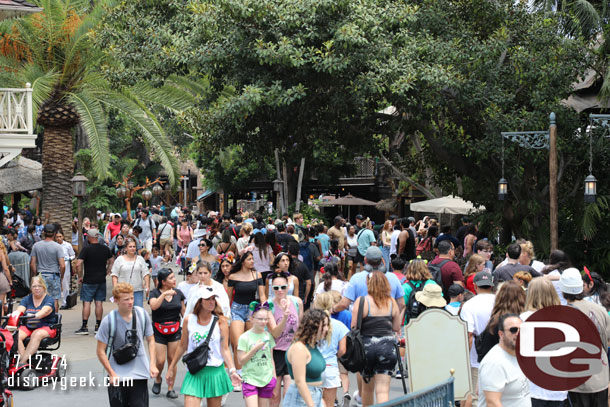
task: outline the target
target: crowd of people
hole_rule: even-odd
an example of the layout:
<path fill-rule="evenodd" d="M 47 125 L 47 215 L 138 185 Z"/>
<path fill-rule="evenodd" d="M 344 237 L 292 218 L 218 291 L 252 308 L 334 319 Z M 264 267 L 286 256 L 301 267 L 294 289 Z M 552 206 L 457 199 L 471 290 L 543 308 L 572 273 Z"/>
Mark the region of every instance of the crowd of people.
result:
<path fill-rule="evenodd" d="M 271 220 L 260 214 L 220 215 L 214 211 L 199 217 L 176 206 L 168 217 L 159 209 L 139 206 L 132 221 L 119 214 L 109 214 L 107 224 L 89 221 L 81 232 L 86 239 L 82 250 L 64 244 L 60 225 L 49 223 L 42 225 L 39 239 L 27 251 L 27 241 L 13 236 L 32 226 L 25 215 L 21 224 L 6 224 L 0 254 L 4 273 L 0 275 L 0 295 L 4 277 L 11 288 L 10 252 L 27 253 L 31 275 L 41 275 L 31 282 L 32 296 L 22 307 L 37 312 L 40 320 L 61 308 L 66 274 L 76 276 L 81 285 L 82 325 L 76 334 L 89 334 L 88 323 L 93 301 L 98 357 L 111 378 L 119 381 L 109 392 L 110 405 L 148 406 L 149 379 L 153 377 L 152 394 L 159 394 L 166 385 L 166 397 L 172 399 L 183 393 L 185 406 L 197 406 L 205 398 L 209 406 L 220 406 L 231 391 L 242 392 L 246 406 L 325 406 L 357 404 L 367 406 L 389 400 L 391 378 L 407 374 L 396 367 L 409 349 L 396 346 L 404 336 L 404 326 L 431 308 L 442 309 L 463 319 L 468 327 L 473 394 L 462 404 L 525 406 L 601 405 L 608 400 L 608 370 L 569 393 L 545 390 L 528 381 L 516 364 L 515 343 L 520 324 L 540 308 L 567 303 L 593 318 L 604 344 L 610 337 L 610 294 L 600 274 L 588 271 L 583 275 L 571 265 L 564 251 L 552 251 L 547 265 L 536 260 L 531 242 L 519 239 L 508 246 L 505 255 L 494 255 L 494 246 L 467 218 L 454 236 L 449 226 L 441 227 L 435 219 L 391 218 L 377 229 L 372 221 L 358 214 L 353 225 L 338 215 L 330 227 L 322 222 L 306 226 L 302 213 Z M 350 374 L 338 360 L 346 351 L 346 335 L 359 324 L 366 356 L 366 367 L 355 375 L 358 391 L 349 394 Z M 207 365 L 197 372 L 187 372 L 179 390 L 174 388 L 179 360 L 207 342 Z M 115 353 L 130 343 L 148 344 L 149 358 L 140 345 L 134 359 L 120 364 Z M 112 282 L 112 299 L 118 308 L 102 319 L 108 274 Z M 119 378 L 132 377 L 137 382 L 131 390 L 123 387 Z M 42 337 L 53 334 L 47 330 L 23 332 L 23 336 Z M 36 352 L 21 345 L 20 353 Z M 142 308 L 148 303 L 150 314 Z"/>

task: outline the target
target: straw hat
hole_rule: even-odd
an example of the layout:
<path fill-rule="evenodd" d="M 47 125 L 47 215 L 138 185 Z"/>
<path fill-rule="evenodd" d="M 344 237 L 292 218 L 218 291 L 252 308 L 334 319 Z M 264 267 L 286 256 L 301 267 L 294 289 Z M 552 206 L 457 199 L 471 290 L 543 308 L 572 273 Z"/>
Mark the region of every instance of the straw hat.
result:
<path fill-rule="evenodd" d="M 438 308 L 445 307 L 447 304 L 446 300 L 442 297 L 442 290 L 440 286 L 436 284 L 428 284 L 424 286 L 422 291 L 416 293 L 415 297 L 417 301 L 427 307 L 436 307 Z"/>

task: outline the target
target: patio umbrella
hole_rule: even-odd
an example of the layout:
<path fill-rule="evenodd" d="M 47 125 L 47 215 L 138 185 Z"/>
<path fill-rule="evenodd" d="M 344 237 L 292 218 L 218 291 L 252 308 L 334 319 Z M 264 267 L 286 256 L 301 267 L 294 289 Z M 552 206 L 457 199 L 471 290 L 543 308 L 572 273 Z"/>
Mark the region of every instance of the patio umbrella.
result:
<path fill-rule="evenodd" d="M 450 195 L 444 197 L 418 202 L 410 204 L 410 209 L 415 212 L 427 212 L 443 214 L 468 214 L 485 210 L 484 205 L 476 208 L 474 206 L 471 202 L 463 200 L 462 198 Z"/>
<path fill-rule="evenodd" d="M 378 202 L 371 201 L 364 199 L 356 197 L 350 194 L 339 198 L 319 203 L 319 206 L 348 206 L 348 219 L 350 218 L 351 206 L 376 206 Z"/>

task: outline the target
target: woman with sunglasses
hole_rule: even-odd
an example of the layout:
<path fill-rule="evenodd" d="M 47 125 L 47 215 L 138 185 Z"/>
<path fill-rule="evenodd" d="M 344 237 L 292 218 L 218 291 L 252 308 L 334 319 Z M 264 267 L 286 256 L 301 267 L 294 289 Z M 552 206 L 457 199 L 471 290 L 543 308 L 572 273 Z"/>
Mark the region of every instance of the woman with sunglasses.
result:
<path fill-rule="evenodd" d="M 283 252 L 278 254 L 275 258 L 273 262 L 272 269 L 275 273 L 282 272 L 286 274 L 288 283 L 287 294 L 292 296 L 295 291 L 298 295 L 299 289 L 299 281 L 297 277 L 290 274 L 293 267 L 292 259 L 287 253 Z M 265 290 L 268 294 L 268 298 L 271 299 L 275 296 L 274 292 L 270 284 L 272 276 L 268 276 L 270 277 L 266 281 L 266 288 Z"/>
<path fill-rule="evenodd" d="M 212 274 L 212 276 L 216 276 L 220 265 L 217 261 L 217 257 L 214 255 L 209 253 L 210 249 L 213 245 L 212 241 L 206 238 L 202 238 L 199 242 L 198 246 L 201 253 L 196 258 L 192 259 L 192 264 L 196 264 L 199 262 L 204 261 L 208 263 L 210 267 L 210 271 Z"/>
<path fill-rule="evenodd" d="M 281 330 L 281 334 L 276 337 L 276 344 L 273 351 L 277 380 L 275 390 L 271 402 L 271 407 L 278 407 L 282 399 L 281 391 L 283 382 L 284 389 L 287 389 L 291 381 L 285 357 L 286 353 L 292 342 L 303 314 L 303 304 L 300 298 L 289 294 L 289 279 L 291 276 L 286 272 L 285 271 L 274 272 L 270 279 L 271 283 L 271 288 L 274 293 L 272 300 L 274 305 L 274 309 L 273 313 L 274 321 Z"/>

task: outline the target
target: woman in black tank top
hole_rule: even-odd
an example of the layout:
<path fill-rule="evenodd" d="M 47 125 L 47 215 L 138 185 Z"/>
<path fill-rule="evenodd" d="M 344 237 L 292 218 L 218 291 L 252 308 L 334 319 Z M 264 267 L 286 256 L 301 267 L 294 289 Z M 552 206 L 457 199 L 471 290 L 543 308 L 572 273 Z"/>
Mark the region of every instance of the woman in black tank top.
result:
<path fill-rule="evenodd" d="M 382 403 L 389 400 L 389 389 L 391 376 L 397 363 L 396 338 L 393 332 L 399 332 L 401 325 L 402 315 L 395 300 L 390 295 L 390 285 L 384 273 L 376 271 L 369 274 L 367 281 L 368 296 L 357 298 L 354 304 L 352 312 L 352 328 L 357 325 L 359 306 L 363 307 L 361 330 L 367 363 L 362 375 L 366 378 L 374 377 L 376 379 L 363 384 L 362 399 L 363 405 L 374 405 L 374 397 L 377 393 L 376 403 Z"/>

